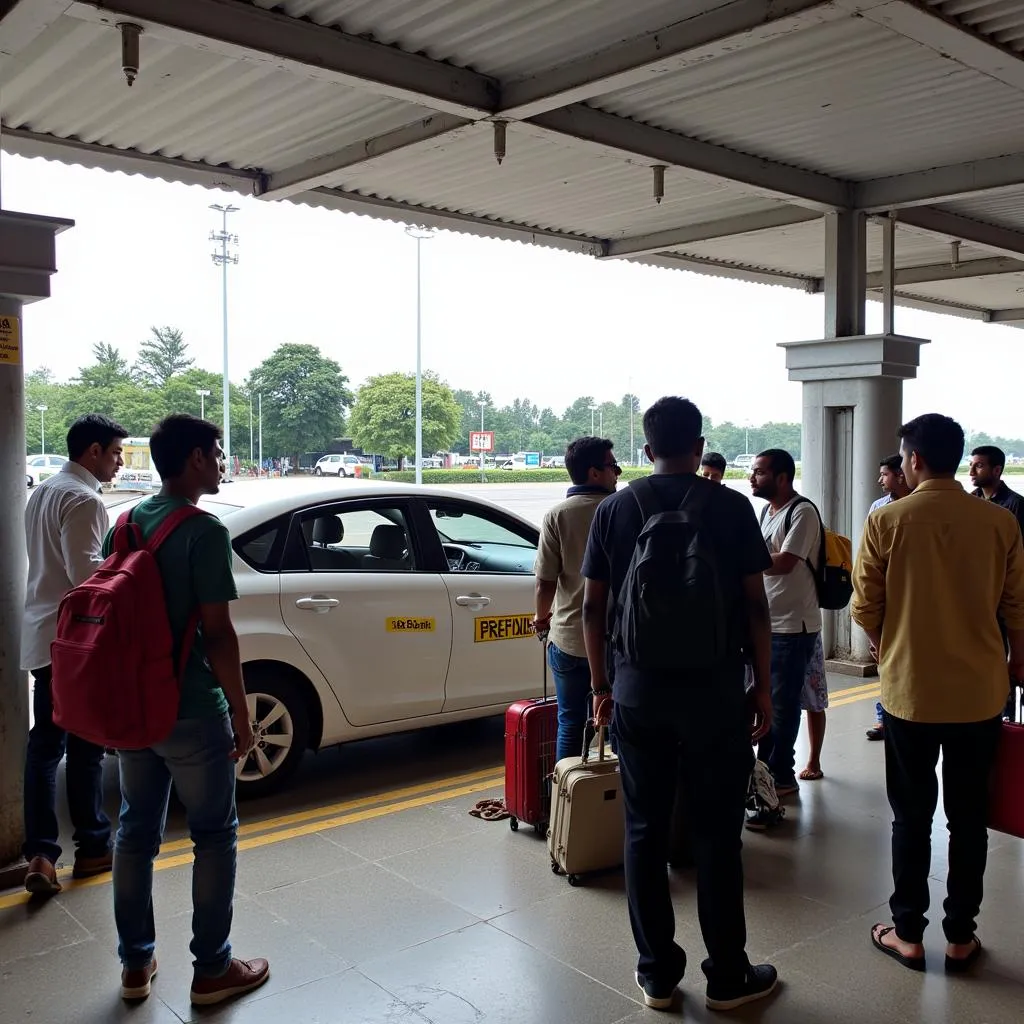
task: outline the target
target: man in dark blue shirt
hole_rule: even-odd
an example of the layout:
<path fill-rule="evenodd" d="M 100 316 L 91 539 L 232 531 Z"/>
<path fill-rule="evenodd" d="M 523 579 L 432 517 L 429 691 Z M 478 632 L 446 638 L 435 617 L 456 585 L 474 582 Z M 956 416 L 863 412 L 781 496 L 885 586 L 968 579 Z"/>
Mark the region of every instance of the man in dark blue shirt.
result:
<path fill-rule="evenodd" d="M 712 670 L 694 671 L 693 662 L 702 637 L 687 635 L 687 622 L 679 623 L 678 666 L 664 673 L 645 670 L 627 660 L 621 644 L 612 644 L 612 688 L 606 659 L 609 610 L 617 607 L 645 520 L 634 488 L 624 489 L 602 502 L 595 515 L 584 563 L 584 631 L 598 723 L 609 724 L 613 706 L 626 818 L 626 881 L 631 924 L 639 955 L 636 978 L 648 1007 L 669 1009 L 686 967 L 686 954 L 674 941 L 674 918 L 667 875 L 671 815 L 681 760 L 698 878 L 698 913 L 709 956 L 702 966 L 707 978 L 707 1006 L 728 1010 L 771 993 L 778 977 L 770 965 L 752 966 L 747 958 L 741 854 L 745 798 L 753 761 L 751 744 L 770 728 L 770 623 L 762 573 L 772 563 L 750 502 L 739 493 L 696 476 L 704 445 L 701 413 L 691 401 L 663 397 L 643 418 L 653 493 L 662 511 L 678 510 L 693 488 L 696 496 L 710 487 L 697 530 L 714 555 L 726 630 L 725 653 Z M 744 691 L 745 658 L 751 659 L 756 682 L 751 704 Z"/>

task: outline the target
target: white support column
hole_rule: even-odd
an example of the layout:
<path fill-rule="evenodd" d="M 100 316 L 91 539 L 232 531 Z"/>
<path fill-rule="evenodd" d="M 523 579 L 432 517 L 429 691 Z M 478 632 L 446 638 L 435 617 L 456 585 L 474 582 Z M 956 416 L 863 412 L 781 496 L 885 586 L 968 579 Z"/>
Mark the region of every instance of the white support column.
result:
<path fill-rule="evenodd" d="M 26 348 L 21 316 L 23 304 L 50 296 L 49 277 L 55 270 L 55 234 L 74 222 L 0 210 L 0 253 L 5 254 L 0 272 L 0 504 L 6 511 L 0 533 L 0 675 L 0 888 L 19 883 L 25 869 L 20 857 L 23 838 L 23 775 L 28 726 L 28 681 L 20 666 L 21 629 L 25 595 L 26 559 L 24 533 L 24 513 L 26 498 L 23 361 Z"/>
<path fill-rule="evenodd" d="M 916 376 L 922 339 L 891 335 L 838 337 L 783 344 L 790 379 L 803 382 L 803 439 L 801 491 L 817 503 L 828 526 L 852 539 L 855 552 L 869 507 L 880 494 L 877 483 L 879 462 L 898 448 L 896 434 L 902 415 L 902 381 Z M 864 634 L 851 626 L 849 612 L 826 614 L 825 636 L 826 654 L 835 664 L 831 667 L 862 675 L 873 669 Z"/>

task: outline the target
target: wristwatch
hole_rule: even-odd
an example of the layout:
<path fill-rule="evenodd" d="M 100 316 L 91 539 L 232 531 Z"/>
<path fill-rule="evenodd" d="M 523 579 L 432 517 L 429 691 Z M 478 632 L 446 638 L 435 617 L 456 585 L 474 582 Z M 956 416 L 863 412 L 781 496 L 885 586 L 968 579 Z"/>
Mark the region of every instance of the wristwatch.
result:
<path fill-rule="evenodd" d="M 611 688 L 603 688 L 601 689 L 592 689 L 591 692 L 593 696 L 598 697 L 602 697 L 611 696 L 612 692 Z"/>

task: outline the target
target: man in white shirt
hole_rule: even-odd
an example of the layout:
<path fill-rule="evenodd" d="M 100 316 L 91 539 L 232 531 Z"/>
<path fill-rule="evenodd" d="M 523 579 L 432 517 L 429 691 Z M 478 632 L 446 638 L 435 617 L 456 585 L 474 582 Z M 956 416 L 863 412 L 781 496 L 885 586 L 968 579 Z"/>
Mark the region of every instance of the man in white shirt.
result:
<path fill-rule="evenodd" d="M 754 496 L 769 502 L 761 517 L 762 532 L 772 558 L 772 567 L 763 574 L 770 612 L 772 633 L 771 670 L 773 721 L 771 733 L 760 742 L 759 757 L 771 770 L 779 797 L 799 791 L 795 770 L 795 745 L 801 722 L 801 695 L 822 623 L 816 581 L 811 565 L 818 565 L 822 535 L 820 517 L 813 503 L 797 494 L 793 487 L 795 464 L 788 452 L 773 448 L 760 454 L 753 464 L 750 480 Z"/>
<path fill-rule="evenodd" d="M 61 759 L 67 753 L 66 786 L 76 852 L 73 875 L 81 879 L 111 870 L 110 821 L 103 812 L 101 786 L 103 749 L 66 733 L 54 724 L 51 691 L 50 647 L 55 637 L 59 603 L 68 591 L 89 578 L 102 561 L 101 548 L 109 524 L 100 486 L 112 480 L 122 465 L 122 442 L 128 431 L 103 415 L 92 414 L 77 419 L 66 436 L 70 460 L 59 473 L 40 484 L 28 501 L 25 515 L 28 558 L 28 581 L 22 640 L 21 668 L 34 676 L 33 726 L 30 732 L 26 762 L 24 802 L 26 840 L 22 852 L 29 864 L 25 887 L 32 894 L 51 895 L 61 890 L 54 868 L 61 855 L 56 804 L 56 772 Z"/>

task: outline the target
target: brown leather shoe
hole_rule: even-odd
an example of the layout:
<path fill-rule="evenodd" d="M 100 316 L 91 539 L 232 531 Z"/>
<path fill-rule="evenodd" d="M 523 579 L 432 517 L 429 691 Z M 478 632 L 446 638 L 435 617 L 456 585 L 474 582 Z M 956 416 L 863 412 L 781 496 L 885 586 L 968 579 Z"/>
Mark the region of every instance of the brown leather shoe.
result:
<path fill-rule="evenodd" d="M 104 855 L 97 857 L 86 857 L 76 854 L 73 871 L 73 879 L 85 879 L 112 871 L 113 859 L 113 850 L 108 850 Z"/>
<path fill-rule="evenodd" d="M 123 968 L 121 978 L 121 995 L 123 1000 L 130 1001 L 140 1001 L 148 998 L 151 993 L 151 983 L 157 974 L 158 966 L 155 956 L 147 965 L 142 968 L 131 970 Z"/>
<path fill-rule="evenodd" d="M 193 1005 L 203 1006 L 216 1004 L 231 998 L 246 994 L 260 987 L 269 979 L 270 971 L 267 960 L 260 958 L 247 961 L 232 959 L 226 973 L 219 978 L 195 977 L 191 989 L 190 998 Z"/>
<path fill-rule="evenodd" d="M 57 879 L 55 866 L 46 858 L 42 856 L 37 856 L 30 861 L 25 881 L 25 887 L 28 892 L 33 894 L 50 896 L 60 892 L 63 888 Z"/>

